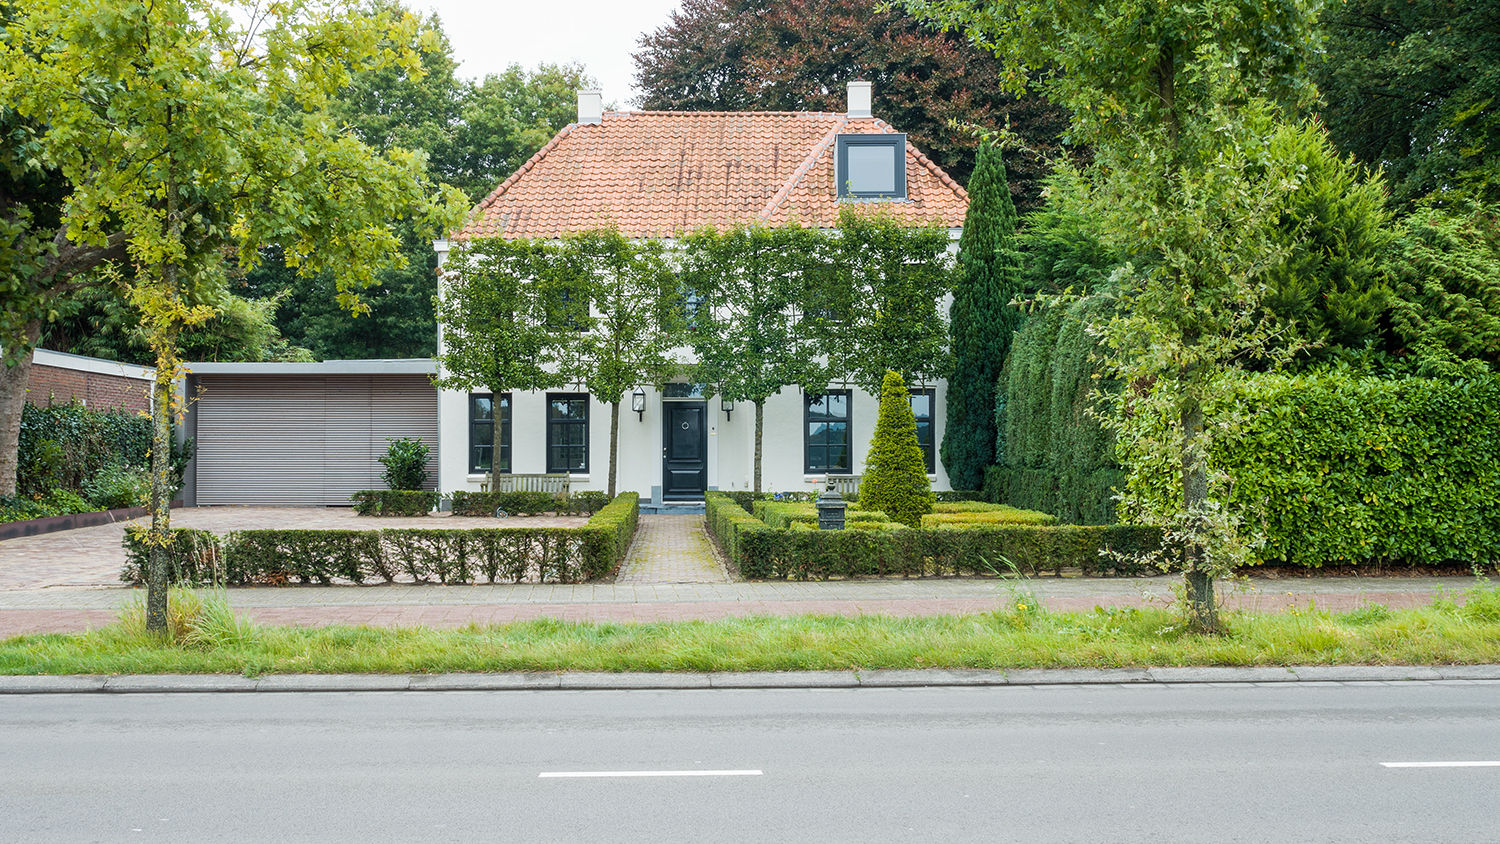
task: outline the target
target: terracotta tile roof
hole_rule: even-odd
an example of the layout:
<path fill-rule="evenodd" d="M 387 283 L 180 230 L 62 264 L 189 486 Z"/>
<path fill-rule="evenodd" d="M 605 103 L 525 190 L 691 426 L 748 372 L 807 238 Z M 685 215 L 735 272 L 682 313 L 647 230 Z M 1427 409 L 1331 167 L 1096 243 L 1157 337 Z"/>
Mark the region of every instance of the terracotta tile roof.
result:
<path fill-rule="evenodd" d="M 570 124 L 477 206 L 455 239 L 501 236 L 507 238 L 551 237 L 612 225 L 631 237 L 661 237 L 709 226 L 722 228 L 744 223 L 834 225 L 840 205 L 834 191 L 835 138 L 842 133 L 893 133 L 897 131 L 879 118 L 851 119 L 842 114 L 810 112 L 647 112 L 605 112 L 601 125 Z M 908 200 L 881 203 L 894 214 L 918 224 L 939 221 L 949 227 L 961 227 L 967 207 L 966 191 L 910 143 L 906 144 Z"/>

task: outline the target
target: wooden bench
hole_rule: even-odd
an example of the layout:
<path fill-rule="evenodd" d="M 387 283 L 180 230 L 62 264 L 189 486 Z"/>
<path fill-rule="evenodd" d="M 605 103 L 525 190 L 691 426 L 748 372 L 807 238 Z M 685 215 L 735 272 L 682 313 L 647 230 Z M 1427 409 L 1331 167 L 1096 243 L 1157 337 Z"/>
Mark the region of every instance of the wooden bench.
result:
<path fill-rule="evenodd" d="M 494 476 L 494 492 L 535 492 L 548 493 L 565 498 L 570 492 L 570 475 L 566 473 L 552 473 L 548 474 L 500 474 Z"/>

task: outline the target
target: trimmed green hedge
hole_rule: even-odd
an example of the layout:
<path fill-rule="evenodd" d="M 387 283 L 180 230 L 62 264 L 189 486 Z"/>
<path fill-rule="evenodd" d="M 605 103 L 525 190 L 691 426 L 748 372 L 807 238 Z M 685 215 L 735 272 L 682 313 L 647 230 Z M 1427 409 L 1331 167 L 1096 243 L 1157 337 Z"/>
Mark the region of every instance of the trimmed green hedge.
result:
<path fill-rule="evenodd" d="M 226 579 L 222 544 L 217 536 L 205 529 L 171 529 L 169 551 L 169 582 L 194 586 L 203 586 L 224 583 Z M 122 539 L 126 560 L 120 577 L 123 582 L 140 585 L 144 583 L 149 549 L 149 526 L 127 525 Z"/>
<path fill-rule="evenodd" d="M 1354 378 L 1331 374 L 1290 376 L 1261 374 L 1242 379 L 1209 413 L 1223 416 L 1232 410 L 1243 420 L 1231 434 L 1218 437 L 1210 454 L 1210 466 L 1234 479 L 1232 504 L 1266 537 L 1261 561 L 1312 567 L 1375 562 L 1420 565 L 1493 563 L 1500 558 L 1500 376 L 1467 380 Z M 1175 466 L 1144 463 L 1130 480 L 1133 490 L 1158 485 L 1157 496 L 1173 488 Z"/>
<path fill-rule="evenodd" d="M 537 515 L 545 513 L 572 514 L 594 514 L 611 502 L 606 492 L 598 491 L 585 491 L 573 492 L 566 496 L 559 496 L 551 493 L 522 491 L 510 492 L 485 492 L 455 491 L 451 496 L 453 514 L 460 516 L 491 517 L 498 510 L 511 515 Z"/>
<path fill-rule="evenodd" d="M 441 499 L 440 493 L 433 491 L 377 490 L 362 490 L 353 494 L 354 509 L 357 514 L 363 516 L 406 516 L 413 517 L 424 516 L 436 509 Z"/>
<path fill-rule="evenodd" d="M 729 495 L 711 492 L 706 495 L 708 525 L 730 559 L 745 578 L 815 580 L 835 577 L 983 575 L 1009 573 L 1012 562 L 1019 571 L 1030 573 L 1076 567 L 1089 574 L 1134 574 L 1140 570 L 1102 552 L 1133 554 L 1154 549 L 1160 545 L 1160 533 L 1156 529 L 1124 526 L 1068 526 L 994 525 L 961 529 L 945 528 L 821 531 L 805 529 L 805 524 L 776 529 L 747 512 Z"/>
<path fill-rule="evenodd" d="M 204 531 L 174 529 L 172 568 L 174 582 L 202 584 L 211 570 L 204 549 L 211 546 L 223 570 L 217 581 L 233 585 L 348 582 L 392 582 L 401 577 L 418 582 L 456 583 L 522 581 L 574 583 L 601 578 L 617 571 L 633 538 L 638 520 L 638 494 L 624 493 L 598 511 L 584 527 L 564 528 L 537 527 L 460 529 L 414 528 L 367 530 L 248 530 L 231 533 L 220 539 Z M 143 528 L 131 528 L 126 535 L 127 562 L 121 580 L 137 584 L 144 582 L 145 549 Z"/>

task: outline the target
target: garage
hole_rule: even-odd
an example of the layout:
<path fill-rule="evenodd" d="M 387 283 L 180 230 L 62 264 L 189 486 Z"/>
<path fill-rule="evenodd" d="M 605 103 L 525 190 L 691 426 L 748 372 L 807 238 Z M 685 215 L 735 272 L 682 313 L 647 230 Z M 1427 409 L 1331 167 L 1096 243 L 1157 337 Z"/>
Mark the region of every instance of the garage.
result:
<path fill-rule="evenodd" d="M 432 360 L 370 360 L 311 363 L 202 363 L 189 365 L 185 388 L 191 398 L 184 431 L 196 441 L 196 454 L 186 473 L 182 499 L 189 506 L 228 505 L 350 506 L 350 495 L 359 490 L 384 488 L 380 458 L 386 453 L 388 438 L 419 437 L 430 447 L 427 488 L 436 490 L 438 459 L 437 391 L 430 381 L 436 367 Z"/>

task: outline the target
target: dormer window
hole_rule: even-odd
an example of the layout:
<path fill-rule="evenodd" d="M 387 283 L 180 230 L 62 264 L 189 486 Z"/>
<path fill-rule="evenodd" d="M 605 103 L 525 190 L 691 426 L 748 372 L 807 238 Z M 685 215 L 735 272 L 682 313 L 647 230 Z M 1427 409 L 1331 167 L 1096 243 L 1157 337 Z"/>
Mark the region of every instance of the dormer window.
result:
<path fill-rule="evenodd" d="M 840 199 L 906 199 L 906 134 L 842 134 L 837 137 L 836 171 L 837 194 Z"/>

